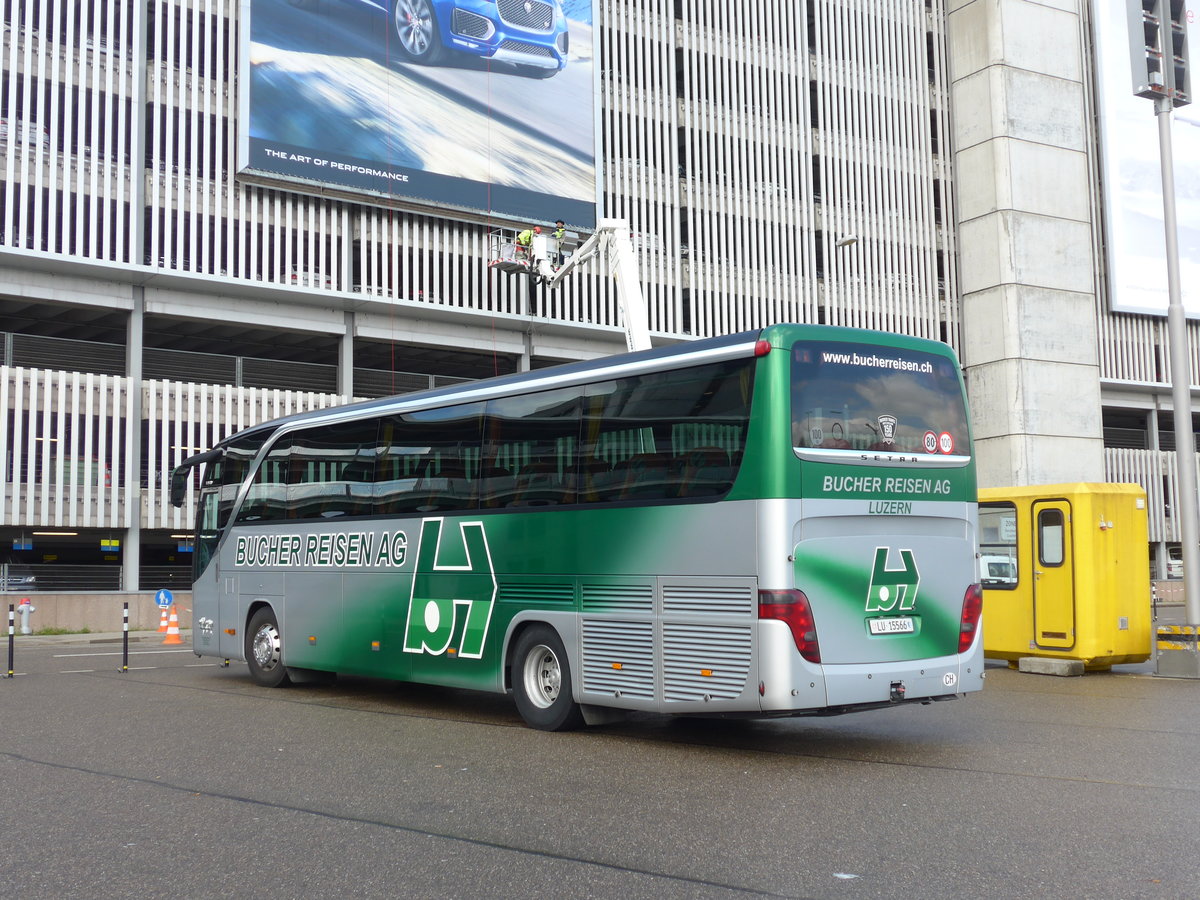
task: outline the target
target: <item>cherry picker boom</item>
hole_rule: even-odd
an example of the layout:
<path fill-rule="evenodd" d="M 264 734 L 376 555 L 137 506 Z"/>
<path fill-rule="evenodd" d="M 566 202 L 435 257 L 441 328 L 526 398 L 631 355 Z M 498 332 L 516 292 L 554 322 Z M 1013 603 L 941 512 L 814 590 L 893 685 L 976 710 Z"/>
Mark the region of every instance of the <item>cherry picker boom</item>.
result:
<path fill-rule="evenodd" d="M 524 273 L 545 283 L 549 289 L 554 290 L 573 269 L 597 256 L 601 256 L 614 282 L 622 315 L 627 345 L 630 351 L 650 349 L 652 345 L 649 336 L 647 311 L 639 280 L 637 260 L 631 240 L 628 223 L 621 219 L 600 219 L 594 232 L 556 270 L 552 263 L 558 247 L 552 253 L 550 237 L 544 234 L 534 235 L 523 257 L 514 245 L 503 245 L 490 265 L 503 271 Z"/>

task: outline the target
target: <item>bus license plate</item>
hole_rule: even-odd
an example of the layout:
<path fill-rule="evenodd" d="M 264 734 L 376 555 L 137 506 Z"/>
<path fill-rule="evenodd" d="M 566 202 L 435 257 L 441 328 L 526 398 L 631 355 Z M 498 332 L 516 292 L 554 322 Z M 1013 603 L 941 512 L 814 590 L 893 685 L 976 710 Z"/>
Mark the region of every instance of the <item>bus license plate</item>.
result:
<path fill-rule="evenodd" d="M 876 635 L 914 633 L 914 620 L 910 617 L 894 617 L 892 618 L 878 618 L 868 620 L 870 633 Z"/>

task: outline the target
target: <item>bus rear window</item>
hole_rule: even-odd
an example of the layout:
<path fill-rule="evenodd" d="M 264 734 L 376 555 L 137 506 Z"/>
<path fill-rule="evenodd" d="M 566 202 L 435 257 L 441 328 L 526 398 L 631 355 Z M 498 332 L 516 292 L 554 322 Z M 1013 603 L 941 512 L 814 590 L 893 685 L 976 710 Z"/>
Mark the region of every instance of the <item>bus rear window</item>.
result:
<path fill-rule="evenodd" d="M 947 357 L 914 350 L 836 342 L 797 343 L 792 352 L 792 438 L 794 449 L 871 451 L 964 456 L 970 455 L 966 410 L 957 365 Z"/>

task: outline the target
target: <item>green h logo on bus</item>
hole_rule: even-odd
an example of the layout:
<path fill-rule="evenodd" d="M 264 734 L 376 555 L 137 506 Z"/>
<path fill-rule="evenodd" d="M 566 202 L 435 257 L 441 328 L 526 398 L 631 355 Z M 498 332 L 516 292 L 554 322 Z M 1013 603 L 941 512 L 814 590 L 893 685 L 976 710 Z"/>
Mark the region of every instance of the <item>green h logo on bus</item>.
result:
<path fill-rule="evenodd" d="M 912 550 L 902 549 L 898 551 L 903 567 L 896 569 L 887 568 L 889 548 L 881 547 L 876 549 L 874 564 L 866 605 L 866 612 L 911 611 L 915 604 L 919 580 L 919 575 Z"/>
<path fill-rule="evenodd" d="M 446 653 L 456 634 L 461 634 L 456 656 L 481 659 L 497 590 L 492 562 L 482 522 L 459 523 L 459 546 L 442 547 L 443 519 L 437 518 L 423 521 L 404 642 L 404 652 L 438 655 Z M 460 612 L 464 612 L 460 631 Z"/>

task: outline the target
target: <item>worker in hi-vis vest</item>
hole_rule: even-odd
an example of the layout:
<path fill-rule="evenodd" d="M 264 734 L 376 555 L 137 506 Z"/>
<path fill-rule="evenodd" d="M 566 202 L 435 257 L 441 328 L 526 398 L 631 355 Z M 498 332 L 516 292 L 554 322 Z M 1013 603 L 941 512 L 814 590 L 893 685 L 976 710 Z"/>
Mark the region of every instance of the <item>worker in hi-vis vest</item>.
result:
<path fill-rule="evenodd" d="M 565 223 L 561 218 L 555 221 L 555 228 L 552 234 L 555 244 L 555 251 L 554 264 L 556 268 L 561 267 L 564 261 L 564 256 L 562 247 L 562 243 L 565 235 Z"/>
<path fill-rule="evenodd" d="M 534 235 L 541 235 L 541 226 L 533 226 L 533 228 L 523 230 L 517 235 L 516 242 L 518 250 L 518 255 L 523 255 L 527 260 L 530 256 L 531 246 Z"/>

